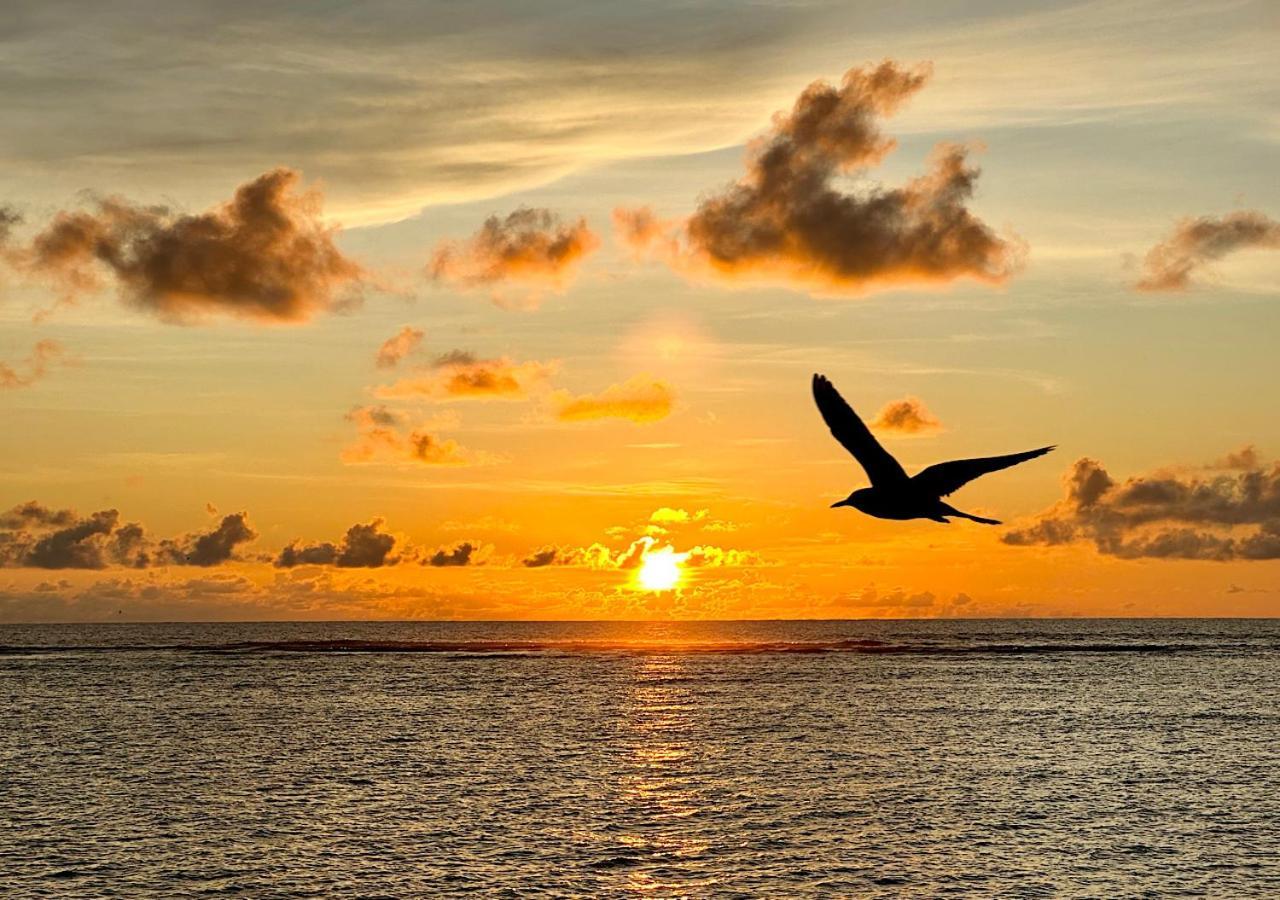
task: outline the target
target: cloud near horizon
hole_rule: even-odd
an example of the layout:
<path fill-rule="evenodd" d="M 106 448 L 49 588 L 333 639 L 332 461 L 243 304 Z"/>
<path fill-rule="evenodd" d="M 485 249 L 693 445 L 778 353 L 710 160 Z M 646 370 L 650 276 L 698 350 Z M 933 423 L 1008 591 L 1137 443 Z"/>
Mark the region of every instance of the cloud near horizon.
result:
<path fill-rule="evenodd" d="M 109 274 L 125 302 L 169 322 L 190 323 L 218 314 L 263 322 L 294 323 L 353 304 L 365 274 L 361 266 L 343 254 L 333 241 L 338 230 L 321 219 L 321 196 L 316 188 L 299 192 L 300 173 L 278 167 L 239 187 L 231 201 L 200 214 L 179 214 L 161 206 L 140 206 L 118 197 L 99 198 L 95 209 L 59 213 L 28 244 L 7 254 L 20 270 L 51 279 L 69 297 L 100 289 Z"/>
<path fill-rule="evenodd" d="M 54 364 L 66 362 L 66 355 L 64 349 L 60 343 L 51 339 L 43 339 L 36 342 L 28 356 L 16 366 L 0 361 L 0 390 L 28 387 L 43 378 Z"/>
<path fill-rule="evenodd" d="M 1053 546 L 1091 540 L 1100 554 L 1128 559 L 1153 558 L 1224 561 L 1280 559 L 1280 462 L 1264 466 L 1254 454 L 1251 460 L 1236 457 L 1234 466 L 1212 475 L 1166 471 L 1134 476 L 1118 483 L 1096 459 L 1080 458 L 1064 476 L 1065 498 L 1024 525 L 1003 534 L 1002 542 L 1017 546 Z M 1252 461 L 1252 467 L 1242 468 L 1241 462 Z"/>
<path fill-rule="evenodd" d="M 584 547 L 562 547 L 550 545 L 536 549 L 521 560 L 521 565 L 527 568 L 538 568 L 550 566 L 569 566 L 600 570 L 631 570 L 639 567 L 650 552 L 675 549 L 647 534 L 635 540 L 624 549 L 615 551 L 600 542 Z M 756 552 L 708 545 L 699 545 L 677 554 L 681 565 L 692 568 L 738 568 L 765 565 L 763 560 Z"/>
<path fill-rule="evenodd" d="M 1145 292 L 1185 291 L 1193 285 L 1195 276 L 1207 265 L 1241 249 L 1280 249 L 1280 222 L 1254 210 L 1240 210 L 1218 217 L 1187 218 L 1179 221 L 1170 236 L 1147 251 L 1143 264 L 1144 273 L 1134 288 Z"/>
<path fill-rule="evenodd" d="M 381 517 L 375 517 L 368 524 L 353 524 L 337 544 L 327 541 L 318 543 L 304 544 L 296 540 L 283 548 L 272 564 L 277 568 L 290 568 L 303 565 L 335 566 L 341 568 L 374 568 L 396 565 L 401 557 L 391 555 L 396 543 L 396 537 L 381 530 L 385 522 Z"/>
<path fill-rule="evenodd" d="M 472 541 L 464 541 L 450 548 L 439 548 L 433 553 L 425 555 L 420 561 L 420 565 L 439 568 L 460 567 L 482 564 L 491 551 L 491 547 L 481 545 Z"/>
<path fill-rule="evenodd" d="M 558 421 L 575 422 L 614 418 L 624 419 L 640 424 L 651 423 L 670 416 L 675 400 L 675 392 L 667 382 L 645 375 L 636 375 L 624 382 L 611 385 L 598 394 L 573 395 L 565 390 L 556 391 L 551 399 Z"/>
<path fill-rule="evenodd" d="M 71 509 L 53 510 L 33 500 L 14 507 L 0 517 L 0 566 L 18 568 L 73 569 L 97 569 L 120 566 L 139 569 L 170 565 L 209 567 L 232 560 L 238 546 L 258 537 L 243 512 L 225 516 L 212 530 L 154 542 L 148 539 L 140 523 L 121 524 L 117 509 L 101 510 L 82 517 Z"/>
<path fill-rule="evenodd" d="M 808 85 L 788 113 L 776 115 L 771 131 L 749 146 L 746 174 L 733 185 L 702 200 L 695 212 L 683 221 L 663 222 L 648 208 L 615 210 L 616 236 L 637 255 L 658 257 L 680 271 L 728 279 L 786 283 L 820 294 L 859 295 L 878 289 L 947 283 L 964 277 L 994 285 L 1005 281 L 1020 265 L 1021 248 L 1013 241 L 1001 239 L 965 206 L 973 194 L 979 170 L 968 162 L 968 150 L 959 144 L 941 143 L 934 149 L 931 171 L 896 189 L 873 185 L 859 192 L 844 192 L 840 177 L 868 171 L 896 148 L 896 142 L 880 133 L 879 120 L 892 114 L 925 84 L 931 72 L 927 64 L 907 70 L 888 60 L 876 67 L 849 69 L 839 88 L 821 80 Z"/>
<path fill-rule="evenodd" d="M 546 290 L 561 291 L 572 281 L 582 260 L 599 248 L 601 242 L 582 217 L 572 222 L 565 222 L 549 209 L 522 207 L 504 217 L 490 216 L 476 233 L 464 241 L 444 240 L 434 250 L 429 272 L 433 280 L 463 289 L 489 288 L 499 306 L 535 305 Z M 502 286 L 513 283 L 521 286 L 528 292 L 522 300 L 515 300 Z"/>
<path fill-rule="evenodd" d="M 934 432 L 942 430 L 942 424 L 927 408 L 918 397 L 908 396 L 902 399 L 888 403 L 882 407 L 870 426 L 881 431 L 913 435 Z"/>

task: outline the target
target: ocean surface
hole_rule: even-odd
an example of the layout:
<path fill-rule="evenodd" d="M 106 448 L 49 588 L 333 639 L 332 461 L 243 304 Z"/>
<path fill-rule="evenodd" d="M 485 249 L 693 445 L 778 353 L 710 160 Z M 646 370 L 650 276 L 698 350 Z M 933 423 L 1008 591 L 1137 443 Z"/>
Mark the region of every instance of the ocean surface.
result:
<path fill-rule="evenodd" d="M 1280 897 L 1280 620 L 879 621 L 664 624 L 437 623 L 0 626 L 0 896 L 95 897 L 723 896 Z"/>

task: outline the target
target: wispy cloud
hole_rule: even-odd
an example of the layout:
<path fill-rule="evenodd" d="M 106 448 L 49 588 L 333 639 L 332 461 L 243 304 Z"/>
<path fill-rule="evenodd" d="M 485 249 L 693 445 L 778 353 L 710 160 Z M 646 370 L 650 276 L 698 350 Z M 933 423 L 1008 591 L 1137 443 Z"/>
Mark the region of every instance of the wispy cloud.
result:
<path fill-rule="evenodd" d="M 1216 217 L 1187 218 L 1179 222 L 1167 238 L 1150 249 L 1143 262 L 1143 275 L 1134 287 L 1141 291 L 1181 291 L 1193 286 L 1195 276 L 1211 263 L 1239 250 L 1250 248 L 1280 250 L 1280 223 L 1257 211 L 1243 210 Z"/>
<path fill-rule="evenodd" d="M 557 391 L 551 396 L 556 416 L 560 421 L 577 422 L 613 418 L 625 419 L 637 423 L 652 423 L 670 415 L 675 401 L 675 392 L 666 382 L 643 375 L 636 375 L 624 382 L 612 385 L 597 394 L 573 395 L 566 391 Z"/>
<path fill-rule="evenodd" d="M 375 358 L 375 362 L 378 368 L 393 369 L 420 345 L 425 335 L 424 331 L 406 325 L 396 334 L 389 338 L 380 345 Z"/>

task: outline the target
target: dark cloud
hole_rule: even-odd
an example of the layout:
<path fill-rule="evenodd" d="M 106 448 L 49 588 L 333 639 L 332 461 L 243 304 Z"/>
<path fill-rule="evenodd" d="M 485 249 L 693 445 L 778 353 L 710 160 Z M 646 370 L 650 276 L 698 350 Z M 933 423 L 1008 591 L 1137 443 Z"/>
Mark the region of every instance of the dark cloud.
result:
<path fill-rule="evenodd" d="M 1257 463 L 1245 469 L 1238 458 L 1231 469 L 1217 474 L 1166 472 L 1135 476 L 1118 483 L 1096 460 L 1080 458 L 1064 478 L 1065 498 L 1024 526 L 1007 532 L 1001 540 L 1010 545 L 1059 545 L 1091 540 L 1100 553 L 1123 558 L 1166 558 L 1216 560 L 1280 558 L 1280 463 L 1267 467 Z"/>
<path fill-rule="evenodd" d="M 423 330 L 405 326 L 400 332 L 385 341 L 380 347 L 376 355 L 376 365 L 380 368 L 395 368 L 401 361 L 418 347 L 426 334 Z"/>
<path fill-rule="evenodd" d="M 1018 248 L 997 236 L 966 208 L 980 171 L 969 163 L 965 146 L 941 143 L 934 151 L 931 171 L 899 188 L 868 186 L 857 192 L 845 192 L 841 177 L 861 173 L 882 161 L 897 145 L 880 131 L 879 123 L 923 87 L 930 74 L 927 66 L 906 70 L 889 61 L 876 67 L 849 69 L 839 87 L 819 81 L 806 88 L 789 113 L 776 117 L 771 132 L 751 146 L 744 178 L 704 200 L 684 223 L 664 224 L 646 209 L 615 212 L 619 238 L 636 250 L 664 258 L 679 269 L 725 277 L 789 281 L 826 293 L 856 294 L 885 287 L 948 282 L 964 277 L 991 283 L 1003 282 L 1018 267 Z"/>
<path fill-rule="evenodd" d="M 218 526 L 211 531 L 192 534 L 176 541 L 165 541 L 161 544 L 159 557 L 162 561 L 177 565 L 188 565 L 204 567 L 215 566 L 233 559 L 236 548 L 241 544 L 253 541 L 258 535 L 247 522 L 247 513 L 242 512 L 224 516 Z"/>
<path fill-rule="evenodd" d="M 13 507 L 10 511 L 0 514 L 0 529 L 14 529 L 29 525 L 52 526 L 64 526 L 75 520 L 76 515 L 71 509 L 53 510 L 34 500 Z"/>
<path fill-rule="evenodd" d="M 558 549 L 554 547 L 547 547 L 533 552 L 521 561 L 522 565 L 529 568 L 537 568 L 550 565 L 554 563 L 558 554 Z"/>
<path fill-rule="evenodd" d="M 345 304 L 340 294 L 359 285 L 363 269 L 340 252 L 334 242 L 335 230 L 321 220 L 321 198 L 315 190 L 298 193 L 299 173 L 280 167 L 238 188 L 232 201 L 201 214 L 181 215 L 159 206 L 138 206 L 116 197 L 98 201 L 96 210 L 59 213 L 21 254 L 23 268 L 58 279 L 70 294 L 100 287 L 103 272 L 113 276 L 122 296 L 131 304 L 171 321 L 191 321 L 217 312 L 262 321 L 296 322 Z"/>
<path fill-rule="evenodd" d="M 396 543 L 396 537 L 383 531 L 384 519 L 376 518 L 369 523 L 352 525 L 338 544 L 327 542 L 303 545 L 296 541 L 285 547 L 273 563 L 277 568 L 289 568 L 300 565 L 330 565 L 342 568 L 375 568 L 397 564 L 401 558 L 391 555 Z"/>
<path fill-rule="evenodd" d="M 421 565 L 436 567 L 458 567 L 473 564 L 473 557 L 479 549 L 476 545 L 470 542 L 463 542 L 451 549 L 440 549 L 422 560 Z"/>
<path fill-rule="evenodd" d="M 12 236 L 13 229 L 22 222 L 22 217 L 12 206 L 0 205 L 0 252 L 5 250 Z"/>
<path fill-rule="evenodd" d="M 910 396 L 888 403 L 881 409 L 871 424 L 877 430 L 909 434 L 916 434 L 940 430 L 941 424 L 918 398 Z"/>
<path fill-rule="evenodd" d="M 1185 218 L 1176 225 L 1171 235 L 1148 251 L 1143 264 L 1144 274 L 1134 287 L 1142 291 L 1184 291 L 1192 285 L 1194 275 L 1205 266 L 1237 250 L 1248 248 L 1280 249 L 1280 223 L 1257 211 L 1243 210 L 1217 217 Z"/>
<path fill-rule="evenodd" d="M 572 278 L 580 261 L 598 248 L 600 242 L 583 217 L 571 223 L 562 222 L 550 209 L 520 208 L 503 218 L 491 216 L 475 234 L 465 241 L 444 241 L 435 249 L 429 271 L 433 279 L 466 288 L 493 287 L 508 282 L 520 282 L 532 289 L 535 297 L 540 289 L 562 289 Z M 495 300 L 503 301 L 501 294 L 495 294 Z"/>
<path fill-rule="evenodd" d="M 65 359 L 65 352 L 59 343 L 50 339 L 44 339 L 37 342 L 25 360 L 15 365 L 0 362 L 0 389 L 27 387 L 44 377 L 50 366 Z"/>
<path fill-rule="evenodd" d="M 114 509 L 100 510 L 82 518 L 70 509 L 52 510 L 33 500 L 15 507 L 0 516 L 0 566 L 52 569 L 102 569 L 112 564 L 144 568 L 149 562 L 140 525 L 133 523 L 118 527 L 119 513 Z"/>

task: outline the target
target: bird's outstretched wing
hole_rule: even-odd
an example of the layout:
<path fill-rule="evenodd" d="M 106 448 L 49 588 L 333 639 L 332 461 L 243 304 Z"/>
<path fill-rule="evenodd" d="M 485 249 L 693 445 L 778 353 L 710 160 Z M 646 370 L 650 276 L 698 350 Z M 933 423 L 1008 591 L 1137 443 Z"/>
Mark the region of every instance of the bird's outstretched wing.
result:
<path fill-rule="evenodd" d="M 950 494 L 969 482 L 985 474 L 1003 469 L 1043 455 L 1053 450 L 1055 446 L 1047 446 L 1038 449 L 1007 455 L 949 461 L 933 465 L 921 471 L 910 480 L 932 495 L 943 496 Z"/>
<path fill-rule="evenodd" d="M 813 396 L 819 409 L 832 434 L 847 451 L 853 455 L 866 472 L 873 485 L 883 485 L 906 480 L 906 474 L 901 465 L 878 442 L 867 427 L 842 397 L 828 379 L 815 373 L 812 383 Z"/>

